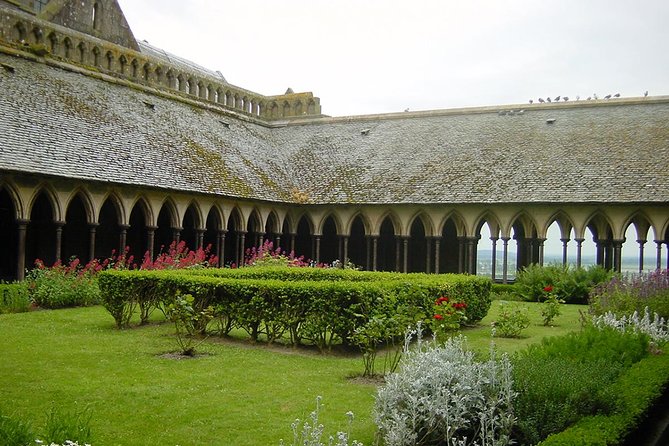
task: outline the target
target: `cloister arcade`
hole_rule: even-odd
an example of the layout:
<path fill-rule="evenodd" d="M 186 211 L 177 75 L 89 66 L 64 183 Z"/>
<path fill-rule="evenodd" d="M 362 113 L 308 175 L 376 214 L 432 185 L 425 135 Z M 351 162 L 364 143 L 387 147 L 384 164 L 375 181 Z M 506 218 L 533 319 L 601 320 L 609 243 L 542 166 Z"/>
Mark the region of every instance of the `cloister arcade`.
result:
<path fill-rule="evenodd" d="M 5 280 L 21 279 L 39 258 L 48 265 L 77 256 L 82 262 L 109 257 L 113 250 L 122 251 L 127 247 L 137 263 L 147 254 L 153 258 L 173 242 L 183 240 L 190 249 L 206 248 L 219 257 L 219 265 L 242 265 L 245 250 L 269 240 L 282 249 L 322 264 L 345 259 L 366 270 L 441 273 L 484 273 L 503 283 L 513 277 L 516 269 L 534 263 L 542 264 L 549 228 L 559 228 L 564 263 L 568 262 L 568 251 L 575 254 L 575 264 L 581 265 L 583 246 L 587 236 L 595 246 L 597 264 L 620 272 L 623 242 L 634 233 L 638 247 L 639 270 L 668 267 L 669 220 L 666 206 L 526 203 L 522 204 L 485 204 L 304 205 L 240 200 L 151 189 L 140 190 L 96 184 L 41 181 L 3 176 L 0 180 L 0 234 L 3 248 L 0 255 L 0 277 Z M 491 249 L 490 271 L 480 271 L 479 247 Z M 655 250 L 654 265 L 643 264 L 644 250 Z"/>

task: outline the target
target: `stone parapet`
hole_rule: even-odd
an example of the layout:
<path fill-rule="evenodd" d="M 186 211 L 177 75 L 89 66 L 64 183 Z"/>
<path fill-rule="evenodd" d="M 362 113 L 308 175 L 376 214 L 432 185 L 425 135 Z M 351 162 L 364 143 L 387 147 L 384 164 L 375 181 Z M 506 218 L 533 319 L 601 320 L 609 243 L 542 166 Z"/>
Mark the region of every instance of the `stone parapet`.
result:
<path fill-rule="evenodd" d="M 31 53 L 43 58 L 49 58 L 151 87 L 165 90 L 268 121 L 291 118 L 321 115 L 320 100 L 311 93 L 295 93 L 273 96 L 266 96 L 232 85 L 218 72 L 210 71 L 191 63 L 179 63 L 182 59 L 159 50 L 144 42 L 138 42 L 139 51 L 47 21 L 13 7 L 6 5 L 0 7 L 0 44 Z"/>

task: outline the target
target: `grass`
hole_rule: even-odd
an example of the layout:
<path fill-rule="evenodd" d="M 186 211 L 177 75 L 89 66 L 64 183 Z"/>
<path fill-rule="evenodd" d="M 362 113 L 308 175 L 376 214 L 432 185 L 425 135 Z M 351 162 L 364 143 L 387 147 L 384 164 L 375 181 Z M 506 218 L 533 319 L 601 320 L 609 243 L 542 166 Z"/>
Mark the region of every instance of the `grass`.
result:
<path fill-rule="evenodd" d="M 306 419 L 315 406 L 316 395 L 322 395 L 324 405 L 321 420 L 328 435 L 346 428 L 346 411 L 356 414 L 351 436 L 368 445 L 373 443 L 375 428 L 371 414 L 376 386 L 348 378 L 362 372 L 362 361 L 355 356 L 317 354 L 283 347 L 250 346 L 246 341 L 226 341 L 213 337 L 199 348 L 207 355 L 192 359 L 166 359 L 159 355 L 175 349 L 172 325 L 158 322 L 126 330 L 115 330 L 112 317 L 101 307 L 82 308 L 0 315 L 0 358 L 0 412 L 30 420 L 38 433 L 52 407 L 69 410 L 90 407 L 93 416 L 91 423 L 93 445 L 170 445 L 233 444 L 237 446 L 276 445 L 280 439 L 292 440 L 290 425 L 295 418 Z M 494 339 L 500 350 L 514 351 L 545 336 L 562 334 L 579 328 L 578 306 L 565 306 L 556 327 L 542 327 L 538 304 L 523 303 L 531 308 L 532 324 L 519 339 Z M 487 351 L 490 341 L 490 323 L 496 316 L 497 301 L 479 327 L 462 330 L 473 348 Z"/>

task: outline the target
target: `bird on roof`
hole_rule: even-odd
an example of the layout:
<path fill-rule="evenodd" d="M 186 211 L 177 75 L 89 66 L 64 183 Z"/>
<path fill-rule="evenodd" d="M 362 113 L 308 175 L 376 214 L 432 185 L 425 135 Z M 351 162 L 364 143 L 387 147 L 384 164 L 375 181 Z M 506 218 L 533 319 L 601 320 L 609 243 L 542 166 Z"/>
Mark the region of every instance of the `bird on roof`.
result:
<path fill-rule="evenodd" d="M 561 97 L 559 94 L 554 100 L 555 102 L 559 102 Z"/>
<path fill-rule="evenodd" d="M 405 108 L 407 109 L 404 109 L 404 112 L 409 112 L 409 108 Z"/>
<path fill-rule="evenodd" d="M 593 97 L 596 101 L 598 99 L 598 95 L 595 93 L 593 93 Z"/>
<path fill-rule="evenodd" d="M 607 100 L 611 98 L 611 96 L 613 95 L 609 94 L 605 96 L 604 99 L 608 99 Z"/>
<path fill-rule="evenodd" d="M 546 101 L 547 99 L 547 102 L 552 102 L 550 97 L 547 97 Z"/>
<path fill-rule="evenodd" d="M 529 99 L 529 104 L 533 104 L 533 99 Z"/>
<path fill-rule="evenodd" d="M 588 96 L 586 100 L 589 101 L 593 98 L 589 96 L 589 98 Z"/>
<path fill-rule="evenodd" d="M 569 101 L 569 97 L 566 96 L 562 98 L 564 102 L 565 102 Z"/>
<path fill-rule="evenodd" d="M 539 98 L 538 101 L 538 102 L 543 103 L 545 103 L 545 100 L 543 98 Z"/>
<path fill-rule="evenodd" d="M 580 100 L 580 96 L 578 94 L 576 97 L 576 101 L 579 101 Z"/>
<path fill-rule="evenodd" d="M 648 91 L 645 91 L 644 93 L 644 97 L 647 97 L 648 95 Z"/>
<path fill-rule="evenodd" d="M 617 93 L 613 95 L 613 97 L 618 98 L 621 96 L 620 93 Z"/>

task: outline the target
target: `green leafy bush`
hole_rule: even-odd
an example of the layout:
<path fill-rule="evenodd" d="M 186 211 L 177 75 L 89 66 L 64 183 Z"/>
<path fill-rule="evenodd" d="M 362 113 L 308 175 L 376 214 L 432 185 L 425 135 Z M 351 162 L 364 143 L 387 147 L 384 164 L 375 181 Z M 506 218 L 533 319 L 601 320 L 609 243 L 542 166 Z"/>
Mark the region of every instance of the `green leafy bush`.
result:
<path fill-rule="evenodd" d="M 593 291 L 589 302 L 591 313 L 599 315 L 610 312 L 619 316 L 632 314 L 636 311 L 642 313 L 647 306 L 651 313 L 656 313 L 669 320 L 669 270 L 659 270 L 650 273 L 634 274 L 614 278 L 596 287 Z"/>
<path fill-rule="evenodd" d="M 530 321 L 527 308 L 517 303 L 511 303 L 504 301 L 499 301 L 500 309 L 498 317 L 495 321 L 492 322 L 492 336 L 507 337 L 505 338 L 519 337 L 522 331 L 528 327 L 529 327 Z"/>
<path fill-rule="evenodd" d="M 67 265 L 57 264 L 52 267 L 48 268 L 38 261 L 37 267 L 28 273 L 26 280 L 31 299 L 39 306 L 43 308 L 58 308 L 96 305 L 100 300 L 100 291 L 93 273 L 89 270 L 80 268 L 78 259 L 74 259 Z"/>
<path fill-rule="evenodd" d="M 531 346 L 513 358 L 514 387 L 518 394 L 515 404 L 516 415 L 518 420 L 515 429 L 515 438 L 522 444 L 536 444 L 551 434 L 560 432 L 583 417 L 600 414 L 611 414 L 616 408 L 617 394 L 611 385 L 624 371 L 645 357 L 648 351 L 648 336 L 624 334 L 610 328 L 600 329 L 590 326 L 580 332 L 559 337 L 547 338 L 539 345 Z"/>
<path fill-rule="evenodd" d="M 0 314 L 9 313 L 16 313 L 29 311 L 31 307 L 31 301 L 26 282 L 21 282 L 19 283 L 12 283 L 10 284 L 0 283 Z"/>
<path fill-rule="evenodd" d="M 593 265 L 586 269 L 582 268 L 576 268 L 570 265 L 562 265 L 554 264 L 546 266 L 541 266 L 537 264 L 533 264 L 524 268 L 517 274 L 515 286 L 516 292 L 526 301 L 541 302 L 545 297 L 544 287 L 552 286 L 557 299 L 574 304 L 587 304 L 590 291 L 599 284 L 609 281 L 615 274 L 598 265 Z"/>

